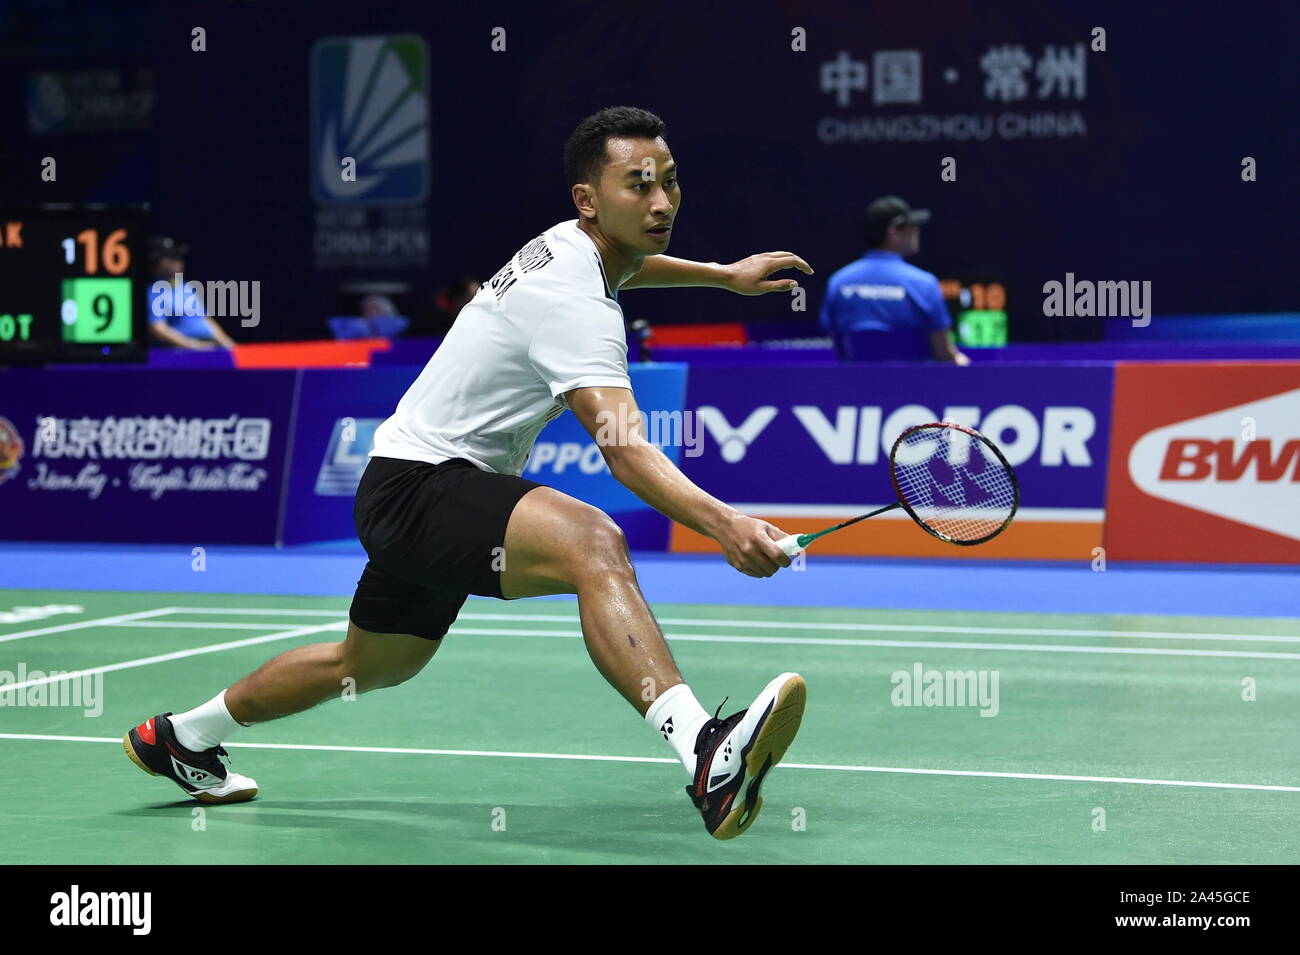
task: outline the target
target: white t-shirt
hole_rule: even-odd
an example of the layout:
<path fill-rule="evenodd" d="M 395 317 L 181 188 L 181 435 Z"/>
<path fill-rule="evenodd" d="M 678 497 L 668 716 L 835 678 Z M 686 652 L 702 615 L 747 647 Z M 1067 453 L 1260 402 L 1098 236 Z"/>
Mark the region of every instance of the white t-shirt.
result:
<path fill-rule="evenodd" d="M 455 458 L 464 458 L 484 470 L 520 475 L 541 428 L 566 409 L 562 394 L 578 387 L 605 386 L 631 388 L 622 310 L 610 292 L 598 250 L 574 219 L 554 226 L 522 248 L 461 310 L 446 338 L 398 404 L 396 412 L 378 427 L 371 455 L 436 463 Z"/>

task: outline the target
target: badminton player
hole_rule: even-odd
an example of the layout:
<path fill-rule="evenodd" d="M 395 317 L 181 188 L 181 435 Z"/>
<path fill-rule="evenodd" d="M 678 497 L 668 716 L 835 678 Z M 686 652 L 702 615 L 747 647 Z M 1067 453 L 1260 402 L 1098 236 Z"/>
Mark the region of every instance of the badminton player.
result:
<path fill-rule="evenodd" d="M 555 225 L 524 246 L 467 304 L 438 350 L 380 428 L 355 498 L 355 525 L 369 558 L 354 593 L 345 640 L 290 649 L 189 712 L 158 714 L 125 734 L 126 753 L 144 771 L 167 777 L 204 803 L 250 800 L 258 791 L 254 780 L 227 770 L 222 743 L 240 728 L 297 713 L 337 696 L 350 678 L 359 692 L 395 686 L 415 676 L 432 659 L 468 594 L 506 599 L 576 593 L 586 649 L 599 672 L 671 746 L 691 781 L 686 789 L 711 835 L 726 840 L 747 830 L 760 810 L 759 787 L 790 744 L 801 722 L 806 688 L 800 675 L 785 672 L 770 681 L 749 707 L 724 719 L 706 712 L 682 677 L 641 591 L 620 528 L 599 509 L 520 476 L 539 431 L 567 408 L 575 414 L 600 446 L 613 477 L 667 517 L 712 538 L 736 571 L 765 578 L 791 562 L 774 541 L 786 535 L 772 524 L 740 514 L 693 484 L 648 440 L 629 381 L 620 288 L 712 285 L 749 296 L 796 287 L 795 280 L 768 278 L 785 267 L 813 272 L 803 260 L 788 252 L 762 253 L 725 266 L 665 257 L 682 203 L 678 172 L 659 117 L 638 108 L 618 107 L 600 111 L 581 122 L 565 147 L 565 171 L 578 218 Z"/>

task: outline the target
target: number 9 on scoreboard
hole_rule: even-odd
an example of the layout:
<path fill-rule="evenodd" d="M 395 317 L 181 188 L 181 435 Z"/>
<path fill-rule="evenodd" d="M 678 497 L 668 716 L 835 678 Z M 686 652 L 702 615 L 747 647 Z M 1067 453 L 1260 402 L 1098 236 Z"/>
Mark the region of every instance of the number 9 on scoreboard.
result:
<path fill-rule="evenodd" d="M 129 278 L 75 278 L 62 280 L 62 305 L 61 310 L 62 338 L 64 342 L 95 344 L 125 344 L 132 340 L 132 284 Z"/>

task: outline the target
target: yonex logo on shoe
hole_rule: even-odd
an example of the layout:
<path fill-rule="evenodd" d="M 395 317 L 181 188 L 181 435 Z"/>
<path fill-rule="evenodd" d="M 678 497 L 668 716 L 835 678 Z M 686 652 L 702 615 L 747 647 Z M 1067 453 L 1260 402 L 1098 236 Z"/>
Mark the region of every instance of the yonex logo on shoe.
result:
<path fill-rule="evenodd" d="M 123 892 L 81 892 L 78 885 L 73 884 L 68 892 L 56 892 L 51 897 L 50 925 L 58 926 L 130 926 L 134 935 L 148 935 L 151 930 L 152 893 L 147 891 Z"/>
<path fill-rule="evenodd" d="M 178 776 L 195 785 L 204 786 L 219 782 L 219 778 L 205 771 L 187 765 L 180 762 L 174 757 L 169 757 L 174 771 Z"/>

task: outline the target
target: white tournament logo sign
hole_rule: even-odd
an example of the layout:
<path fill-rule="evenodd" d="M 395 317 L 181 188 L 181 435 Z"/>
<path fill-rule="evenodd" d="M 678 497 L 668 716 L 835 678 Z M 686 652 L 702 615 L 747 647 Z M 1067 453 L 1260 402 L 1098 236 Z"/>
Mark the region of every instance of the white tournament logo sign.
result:
<path fill-rule="evenodd" d="M 1154 497 L 1300 541 L 1300 388 L 1152 430 L 1135 442 L 1128 458 L 1128 472 L 1135 486 Z M 1242 427 L 1248 419 L 1251 428 Z"/>

